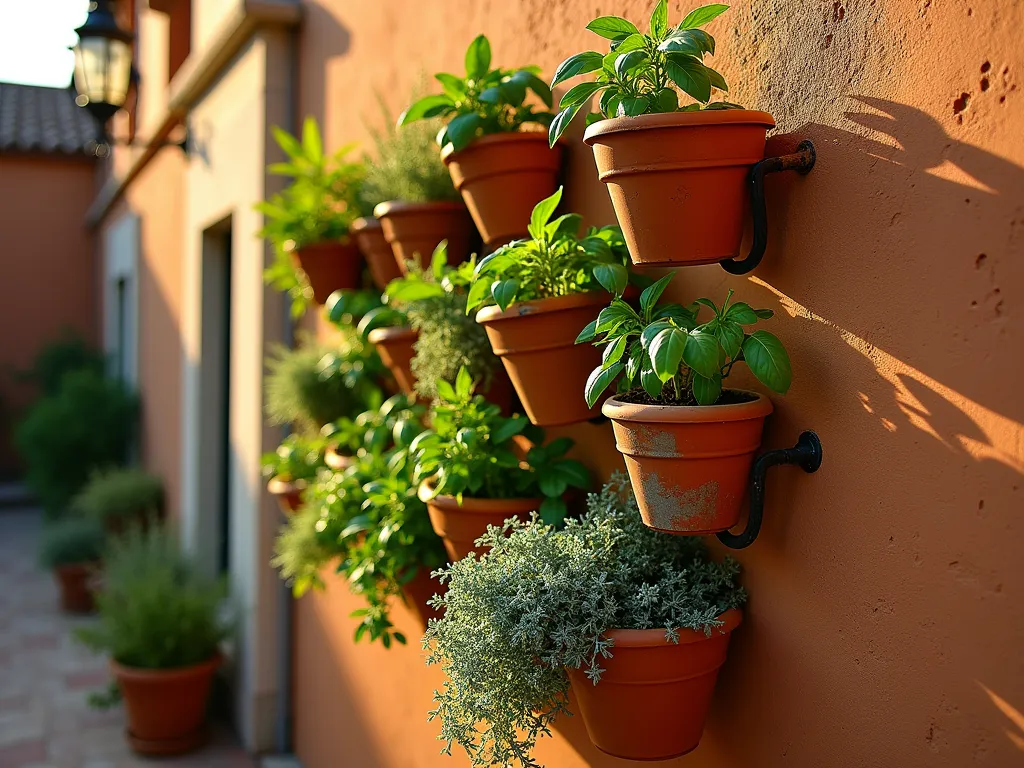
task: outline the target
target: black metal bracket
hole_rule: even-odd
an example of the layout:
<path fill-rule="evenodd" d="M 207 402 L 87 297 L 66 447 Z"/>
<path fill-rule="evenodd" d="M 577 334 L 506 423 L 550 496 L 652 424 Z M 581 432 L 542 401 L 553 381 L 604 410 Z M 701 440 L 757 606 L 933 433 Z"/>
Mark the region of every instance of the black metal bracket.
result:
<path fill-rule="evenodd" d="M 814 431 L 804 431 L 793 448 L 774 450 L 761 455 L 755 462 L 751 472 L 750 489 L 750 507 L 748 520 L 745 528 L 740 534 L 734 534 L 728 531 L 718 533 L 717 537 L 725 545 L 734 549 L 742 549 L 753 543 L 757 537 L 761 528 L 765 498 L 765 483 L 767 471 L 771 467 L 783 464 L 792 464 L 800 466 L 806 473 L 814 473 L 819 469 L 823 456 L 821 441 Z"/>
<path fill-rule="evenodd" d="M 753 218 L 753 241 L 748 256 L 742 260 L 728 259 L 720 262 L 721 266 L 731 274 L 737 275 L 749 273 L 758 266 L 766 250 L 768 234 L 768 226 L 764 187 L 765 174 L 794 170 L 804 175 L 810 172 L 815 165 L 816 155 L 813 143 L 809 140 L 804 140 L 799 145 L 795 153 L 766 158 L 753 166 L 749 173 L 747 181 Z"/>

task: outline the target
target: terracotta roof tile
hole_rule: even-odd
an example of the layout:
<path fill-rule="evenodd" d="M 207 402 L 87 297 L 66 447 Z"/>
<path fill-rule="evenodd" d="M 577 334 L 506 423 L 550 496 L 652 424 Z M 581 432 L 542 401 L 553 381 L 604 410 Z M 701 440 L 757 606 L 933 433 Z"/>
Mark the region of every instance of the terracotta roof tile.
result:
<path fill-rule="evenodd" d="M 0 82 L 0 152 L 37 152 L 61 154 L 90 154 L 97 132 L 96 124 L 89 112 L 75 105 L 73 89 L 25 85 Z"/>

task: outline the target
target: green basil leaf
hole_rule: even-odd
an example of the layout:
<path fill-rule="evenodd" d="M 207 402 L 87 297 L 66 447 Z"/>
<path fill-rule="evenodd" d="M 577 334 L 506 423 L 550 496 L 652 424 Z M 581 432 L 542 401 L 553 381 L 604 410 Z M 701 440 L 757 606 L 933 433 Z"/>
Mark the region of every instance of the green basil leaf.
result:
<path fill-rule="evenodd" d="M 446 73 L 437 73 L 434 76 L 441 84 L 446 95 L 454 99 L 460 98 L 466 94 L 466 86 L 464 81 L 460 78 L 454 75 Z"/>
<path fill-rule="evenodd" d="M 503 98 L 498 86 L 493 86 L 482 90 L 477 98 L 484 103 L 496 105 L 500 103 Z"/>
<path fill-rule="evenodd" d="M 447 138 L 456 150 L 462 149 L 469 145 L 476 137 L 483 123 L 483 119 L 478 113 L 470 113 L 457 116 L 447 124 Z"/>
<path fill-rule="evenodd" d="M 656 40 L 661 39 L 665 34 L 668 28 L 667 16 L 668 17 L 666 0 L 659 0 L 652 13 L 649 27 L 651 36 Z"/>
<path fill-rule="evenodd" d="M 658 280 L 642 292 L 640 298 L 640 303 L 642 315 L 644 319 L 649 321 L 652 310 L 657 303 L 662 294 L 674 276 L 675 272 L 670 272 Z"/>
<path fill-rule="evenodd" d="M 646 37 L 640 33 L 632 34 L 613 45 L 614 53 L 621 55 L 633 51 L 645 49 L 646 43 Z"/>
<path fill-rule="evenodd" d="M 738 302 L 729 307 L 725 315 L 726 318 L 742 325 L 749 325 L 757 322 L 758 315 L 755 312 L 749 305 L 743 302 Z"/>
<path fill-rule="evenodd" d="M 666 87 L 659 91 L 653 98 L 651 102 L 651 107 L 653 111 L 660 113 L 668 113 L 675 112 L 678 108 L 678 94 L 674 89 Z"/>
<path fill-rule="evenodd" d="M 713 87 L 726 92 L 728 91 L 728 85 L 723 76 L 715 70 L 709 67 L 704 67 L 709 77 L 710 82 Z"/>
<path fill-rule="evenodd" d="M 491 55 L 491 49 L 487 37 L 481 34 L 472 41 L 465 54 L 465 63 L 467 78 L 478 79 L 486 75 L 490 69 Z"/>
<path fill-rule="evenodd" d="M 712 405 L 719 399 L 722 389 L 722 378 L 719 373 L 710 378 L 705 377 L 695 372 L 691 381 L 693 393 L 696 400 L 700 405 Z"/>
<path fill-rule="evenodd" d="M 550 124 L 548 132 L 549 140 L 549 146 L 553 147 L 568 125 L 579 111 L 585 102 L 581 102 L 565 108 L 557 114 Z"/>
<path fill-rule="evenodd" d="M 461 366 L 456 378 L 455 387 L 456 394 L 467 399 L 472 393 L 474 388 L 474 382 L 472 376 L 466 366 Z"/>
<path fill-rule="evenodd" d="M 552 471 L 548 471 L 538 470 L 538 484 L 542 493 L 548 497 L 559 497 L 564 494 L 568 487 L 567 481 L 560 475 Z"/>
<path fill-rule="evenodd" d="M 550 87 L 534 73 L 525 69 L 520 69 L 511 76 L 512 81 L 519 83 L 533 91 L 547 107 L 551 107 L 553 103 L 553 96 Z"/>
<path fill-rule="evenodd" d="M 435 387 L 439 396 L 442 401 L 453 402 L 457 400 L 457 398 L 455 390 L 450 383 L 442 379 L 438 379 L 436 383 Z"/>
<path fill-rule="evenodd" d="M 616 363 L 621 359 L 626 348 L 627 340 L 627 336 L 621 336 L 605 348 L 602 359 L 603 361 L 603 367 L 607 368 Z"/>
<path fill-rule="evenodd" d="M 658 307 L 652 315 L 652 320 L 671 320 L 679 327 L 690 330 L 694 327 L 695 321 L 695 314 L 678 303 L 672 303 Z"/>
<path fill-rule="evenodd" d="M 587 324 L 577 337 L 574 343 L 578 344 L 592 341 L 596 336 L 596 329 L 598 321 L 596 319 Z"/>
<path fill-rule="evenodd" d="M 455 104 L 448 95 L 431 95 L 418 100 L 408 107 L 398 118 L 397 125 L 401 127 L 414 121 L 442 114 L 436 111 L 440 109 L 455 110 Z"/>
<path fill-rule="evenodd" d="M 694 37 L 698 44 L 704 52 L 714 55 L 715 51 L 715 40 L 710 34 L 703 30 L 699 29 L 691 29 L 690 32 Z"/>
<path fill-rule="evenodd" d="M 644 347 L 640 344 L 633 343 L 626 364 L 626 376 L 630 382 L 634 382 L 639 372 L 640 366 L 643 360 L 644 354 Z"/>
<path fill-rule="evenodd" d="M 754 312 L 757 317 L 761 319 L 771 319 L 774 315 L 774 311 L 767 309 L 755 309 Z"/>
<path fill-rule="evenodd" d="M 512 417 L 505 419 L 491 432 L 490 441 L 494 446 L 503 443 L 522 432 L 529 422 L 523 415 L 517 415 Z"/>
<path fill-rule="evenodd" d="M 491 293 L 496 304 L 504 311 L 514 301 L 519 288 L 519 281 L 512 279 L 510 280 L 499 280 L 494 282 L 491 286 Z"/>
<path fill-rule="evenodd" d="M 654 370 L 663 382 L 667 381 L 679 372 L 680 365 L 687 342 L 687 334 L 679 329 L 669 327 L 659 332 L 649 344 L 648 353 Z"/>
<path fill-rule="evenodd" d="M 553 469 L 561 475 L 570 486 L 586 489 L 590 484 L 590 473 L 585 466 L 578 462 L 573 460 L 562 460 L 556 462 L 552 465 Z"/>
<path fill-rule="evenodd" d="M 666 321 L 656 321 L 645 327 L 640 334 L 641 347 L 645 350 L 649 349 L 651 343 L 658 334 L 667 329 L 673 327 L 672 324 Z"/>
<path fill-rule="evenodd" d="M 757 330 L 743 342 L 743 358 L 752 372 L 763 384 L 776 393 L 783 394 L 789 390 L 792 377 L 791 365 L 787 352 L 777 337 L 767 331 Z"/>
<path fill-rule="evenodd" d="M 603 391 L 610 385 L 623 369 L 622 363 L 617 363 L 608 368 L 599 367 L 594 370 L 590 375 L 586 384 L 585 391 L 586 401 L 589 407 L 593 407 L 596 403 Z"/>
<path fill-rule="evenodd" d="M 651 368 L 645 365 L 641 369 L 640 377 L 642 386 L 649 396 L 653 398 L 658 398 L 661 394 L 664 386 L 664 382 L 660 378 Z"/>
<path fill-rule="evenodd" d="M 646 112 L 649 105 L 649 101 L 647 97 L 627 97 L 621 100 L 620 108 L 627 116 L 634 117 L 640 116 Z"/>
<path fill-rule="evenodd" d="M 537 240 L 543 240 L 545 236 L 545 228 L 558 205 L 562 196 L 562 187 L 559 187 L 553 194 L 537 203 L 532 210 L 530 222 L 528 229 L 531 236 Z"/>
<path fill-rule="evenodd" d="M 518 107 L 522 104 L 526 97 L 526 86 L 518 81 L 510 80 L 501 83 L 498 87 L 500 94 L 506 103 L 513 106 Z"/>
<path fill-rule="evenodd" d="M 626 37 L 633 34 L 639 34 L 637 27 L 627 20 L 623 18 L 615 16 L 602 16 L 591 21 L 586 27 L 589 30 L 600 36 L 610 40 L 615 40 Z"/>
<path fill-rule="evenodd" d="M 734 358 L 739 354 L 744 340 L 744 333 L 741 325 L 726 317 L 715 329 L 714 333 L 726 355 L 730 358 Z"/>
<path fill-rule="evenodd" d="M 547 497 L 541 503 L 538 512 L 541 519 L 545 524 L 555 526 L 560 525 L 565 519 L 567 512 L 567 507 L 564 501 L 560 498 L 555 498 Z"/>
<path fill-rule="evenodd" d="M 563 61 L 556 70 L 550 85 L 552 87 L 565 80 L 578 75 L 601 69 L 604 56 L 598 52 L 586 51 L 572 56 Z"/>
<path fill-rule="evenodd" d="M 636 50 L 619 55 L 616 59 L 615 66 L 615 72 L 620 81 L 627 79 L 629 72 L 645 62 L 649 62 L 646 52 L 642 50 Z"/>
<path fill-rule="evenodd" d="M 709 378 L 720 372 L 719 359 L 719 341 L 713 334 L 702 331 L 693 331 L 688 334 L 682 334 L 685 340 L 685 346 L 682 357 L 687 366 L 702 375 Z"/>
<path fill-rule="evenodd" d="M 480 279 L 476 279 L 471 285 L 467 299 L 467 314 L 478 307 L 490 297 L 490 285 L 486 280 Z"/>
<path fill-rule="evenodd" d="M 583 82 L 574 86 L 562 96 L 559 105 L 560 109 L 564 109 L 575 104 L 583 104 L 596 92 L 604 87 L 603 84 L 595 82 Z"/>
<path fill-rule="evenodd" d="M 696 57 L 698 60 L 702 56 L 704 51 L 701 43 L 691 30 L 676 30 L 658 45 L 658 50 L 665 52 L 680 53 Z"/>
<path fill-rule="evenodd" d="M 700 103 L 706 103 L 710 100 L 711 92 L 711 83 L 703 65 L 695 61 L 690 60 L 676 59 L 670 54 L 666 59 L 665 67 L 666 73 L 673 82 L 682 90 Z"/>
<path fill-rule="evenodd" d="M 593 269 L 593 274 L 598 283 L 606 290 L 616 296 L 621 296 L 628 284 L 628 270 L 621 264 L 611 263 L 609 264 L 598 264 Z"/>
<path fill-rule="evenodd" d="M 560 216 L 546 225 L 545 230 L 545 234 L 548 240 L 554 241 L 560 238 L 569 237 L 574 243 L 582 221 L 581 214 L 569 213 Z"/>
<path fill-rule="evenodd" d="M 694 9 L 688 14 L 677 27 L 680 29 L 689 29 L 698 27 L 708 23 L 727 10 L 729 6 L 724 4 L 711 4 Z"/>

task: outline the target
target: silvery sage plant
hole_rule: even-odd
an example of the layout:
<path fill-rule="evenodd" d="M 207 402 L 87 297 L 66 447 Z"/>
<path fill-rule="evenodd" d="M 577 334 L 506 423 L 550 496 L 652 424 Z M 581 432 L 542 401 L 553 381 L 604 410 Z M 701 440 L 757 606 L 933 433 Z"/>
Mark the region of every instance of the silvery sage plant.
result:
<path fill-rule="evenodd" d="M 439 718 L 446 755 L 457 744 L 465 749 L 474 768 L 495 765 L 541 768 L 530 752 L 558 715 L 568 713 L 569 682 L 564 668 L 586 669 L 592 684 L 601 684 L 602 660 L 614 656 L 614 643 L 605 634 L 610 629 L 664 629 L 668 641 L 677 641 L 680 628 L 712 631 L 724 611 L 744 604 L 747 594 L 738 584 L 739 566 L 734 560 L 712 561 L 698 538 L 665 536 L 643 526 L 627 479 L 621 474 L 588 499 L 588 512 L 579 520 L 568 520 L 561 531 L 540 521 L 507 520 L 505 530 L 492 526 L 480 541 L 492 549 L 478 559 L 470 556 L 436 573 L 448 586 L 446 595 L 434 598 L 435 607 L 446 609 L 443 618 L 431 620 L 424 641 L 429 664 L 439 664 L 448 677 L 442 690 L 434 691 L 436 705 L 429 718 Z"/>

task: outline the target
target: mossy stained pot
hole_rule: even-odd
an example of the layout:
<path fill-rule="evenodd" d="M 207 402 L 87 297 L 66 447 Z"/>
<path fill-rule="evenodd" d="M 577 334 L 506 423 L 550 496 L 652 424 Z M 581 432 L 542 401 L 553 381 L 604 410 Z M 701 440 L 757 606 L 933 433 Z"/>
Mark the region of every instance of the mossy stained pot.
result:
<path fill-rule="evenodd" d="M 383 291 L 392 280 L 401 276 L 393 251 L 384 235 L 382 225 L 375 217 L 364 217 L 356 220 L 350 228 L 350 234 L 355 240 L 368 266 L 374 283 L 379 290 Z"/>
<path fill-rule="evenodd" d="M 499 356 L 531 422 L 540 426 L 555 426 L 587 421 L 600 415 L 600 406 L 588 407 L 584 395 L 586 383 L 592 370 L 601 364 L 601 350 L 591 344 L 575 344 L 575 340 L 586 325 L 595 319 L 611 297 L 601 291 L 516 303 L 503 310 L 496 306 L 486 307 L 478 311 L 476 320 L 485 327 L 492 350 Z"/>
<path fill-rule="evenodd" d="M 384 365 L 388 368 L 402 392 L 408 395 L 415 395 L 416 379 L 411 369 L 411 363 L 415 354 L 414 345 L 420 333 L 409 327 L 385 327 L 373 329 L 367 336 L 368 341 L 374 345 Z"/>
<path fill-rule="evenodd" d="M 725 390 L 748 395 L 750 400 L 740 403 L 705 406 L 632 405 L 612 397 L 605 401 L 601 412 L 612 421 L 617 448 L 623 456 L 643 522 L 649 527 L 663 532 L 696 535 L 725 531 L 738 523 L 749 481 L 751 467 L 761 442 L 765 418 L 773 411 L 771 401 L 762 394 L 742 390 Z"/>
<path fill-rule="evenodd" d="M 455 187 L 459 191 L 488 250 L 492 250 L 514 239 L 528 237 L 527 225 L 536 204 L 554 193 L 557 188 L 562 155 L 561 144 L 549 148 L 547 132 L 527 131 L 490 134 L 476 139 L 464 149 L 457 151 L 450 144 L 441 152 Z"/>
<path fill-rule="evenodd" d="M 641 267 L 666 267 L 708 264 L 738 256 L 749 204 L 747 178 L 750 168 L 765 157 L 766 131 L 776 124 L 767 112 L 748 110 L 706 110 L 611 118 L 599 121 L 588 127 L 583 140 L 593 149 L 600 180 L 606 184 L 634 265 Z"/>
<path fill-rule="evenodd" d="M 614 643 L 611 657 L 599 661 L 604 672 L 596 686 L 587 676 L 585 670 L 567 669 L 577 705 L 591 740 L 601 751 L 622 759 L 649 761 L 672 759 L 690 753 L 699 744 L 711 705 L 719 669 L 725 663 L 731 632 L 741 624 L 742 611 L 732 608 L 718 617 L 723 623 L 708 636 L 701 630 L 679 629 L 679 643 L 667 641 L 664 629 L 632 630 L 616 629 L 605 633 Z"/>
<path fill-rule="evenodd" d="M 451 266 L 461 263 L 469 258 L 473 242 L 474 227 L 470 215 L 462 202 L 438 202 L 412 203 L 400 201 L 390 201 L 379 204 L 374 210 L 374 214 L 381 223 L 386 240 L 392 247 L 397 266 L 401 274 L 405 274 L 407 262 L 414 261 L 422 266 L 429 265 L 434 249 L 443 240 L 448 240 L 447 263 Z"/>
<path fill-rule="evenodd" d="M 355 290 L 361 287 L 362 259 L 359 249 L 351 239 L 347 237 L 345 241 L 324 241 L 303 246 L 292 252 L 293 258 L 306 274 L 314 294 L 314 299 L 317 304 L 323 305 L 335 290 Z"/>
<path fill-rule="evenodd" d="M 267 489 L 276 499 L 283 514 L 287 516 L 292 514 L 298 510 L 302 503 L 301 495 L 306 485 L 304 481 L 292 481 L 276 476 L 267 481 Z"/>

